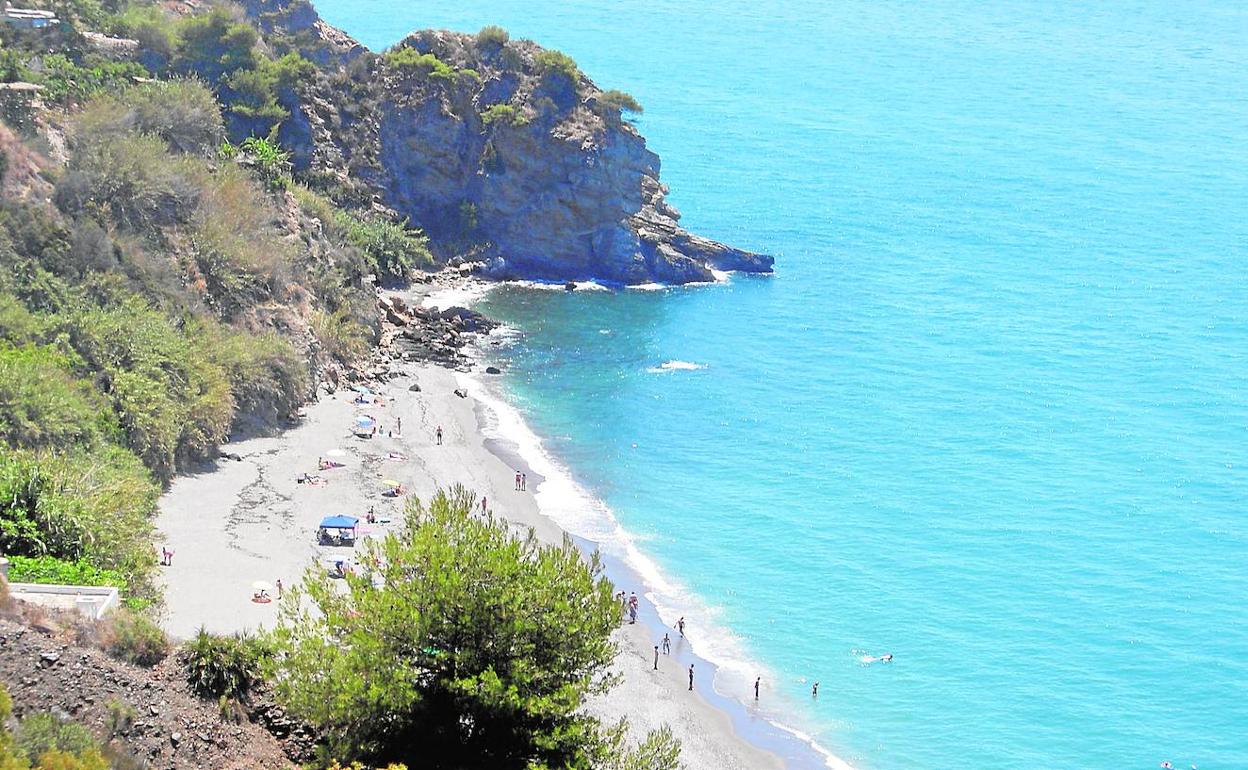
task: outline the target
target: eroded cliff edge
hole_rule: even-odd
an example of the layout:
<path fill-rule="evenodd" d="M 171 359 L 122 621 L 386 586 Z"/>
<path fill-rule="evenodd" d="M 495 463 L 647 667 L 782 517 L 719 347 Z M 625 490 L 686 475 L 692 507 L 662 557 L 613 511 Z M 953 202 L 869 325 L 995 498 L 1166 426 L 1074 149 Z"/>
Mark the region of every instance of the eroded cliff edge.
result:
<path fill-rule="evenodd" d="M 269 40 L 280 40 L 320 66 L 316 79 L 289 96 L 292 117 L 281 125 L 281 143 L 293 151 L 297 170 L 340 189 L 341 194 L 391 208 L 425 230 L 442 256 L 464 255 L 484 263 L 486 273 L 499 278 L 592 279 L 629 284 L 657 281 L 672 284 L 712 280 L 712 269 L 770 273 L 774 259 L 693 235 L 679 225 L 680 213 L 666 202 L 658 155 L 647 149 L 645 139 L 623 117 L 614 93 L 604 93 L 566 58 L 528 41 L 436 31 L 415 32 L 385 54 L 374 54 L 322 20 L 306 0 L 249 0 L 244 7 Z"/>

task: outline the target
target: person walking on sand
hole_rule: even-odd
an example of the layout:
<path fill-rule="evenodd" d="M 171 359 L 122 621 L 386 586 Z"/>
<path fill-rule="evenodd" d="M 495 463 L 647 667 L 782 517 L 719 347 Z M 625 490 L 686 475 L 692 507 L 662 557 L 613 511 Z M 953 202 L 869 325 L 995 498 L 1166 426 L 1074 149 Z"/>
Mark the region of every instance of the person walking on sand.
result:
<path fill-rule="evenodd" d="M 688 679 L 689 681 L 688 690 L 691 691 L 693 690 L 694 678 L 694 664 L 690 664 L 688 672 Z"/>
<path fill-rule="evenodd" d="M 280 578 L 275 580 L 275 586 L 278 600 L 283 597 L 283 584 Z"/>
<path fill-rule="evenodd" d="M 683 638 L 685 635 L 685 620 L 682 615 L 678 620 L 675 626 L 679 631 L 681 637 Z"/>
<path fill-rule="evenodd" d="M 670 654 L 671 644 L 670 638 L 669 634 L 665 632 L 662 642 L 663 654 Z"/>
<path fill-rule="evenodd" d="M 521 491 L 527 491 L 527 473 L 521 473 Z"/>
<path fill-rule="evenodd" d="M 761 677 L 756 677 L 756 680 L 754 684 L 754 697 L 755 701 L 759 701 L 759 692 Z"/>
<path fill-rule="evenodd" d="M 521 488 L 521 473 L 517 471 L 515 475 L 515 490 L 520 492 Z"/>
<path fill-rule="evenodd" d="M 659 647 L 657 644 L 654 648 L 654 662 L 653 666 L 654 670 L 658 671 L 659 651 Z"/>
<path fill-rule="evenodd" d="M 443 431 L 440 425 L 436 429 L 436 441 L 437 445 L 442 445 L 443 441 Z"/>
<path fill-rule="evenodd" d="M 637 617 L 637 607 L 635 603 L 629 603 L 628 610 L 630 618 L 630 624 L 635 624 Z"/>

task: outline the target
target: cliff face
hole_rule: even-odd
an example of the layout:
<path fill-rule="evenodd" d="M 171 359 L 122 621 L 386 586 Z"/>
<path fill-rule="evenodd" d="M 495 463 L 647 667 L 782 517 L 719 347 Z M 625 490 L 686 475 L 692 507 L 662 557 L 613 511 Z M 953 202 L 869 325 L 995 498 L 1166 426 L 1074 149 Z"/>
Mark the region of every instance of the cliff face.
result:
<path fill-rule="evenodd" d="M 577 70 L 552 66 L 548 53 L 529 41 L 479 41 L 475 36 L 429 31 L 414 33 L 395 48 L 405 55 L 374 56 L 317 18 L 305 1 L 254 0 L 247 10 L 266 28 L 290 33 L 306 56 L 339 69 L 302 93 L 281 133 L 281 141 L 293 150 L 297 167 L 392 208 L 426 230 L 443 256 L 472 255 L 495 277 L 564 280 L 596 279 L 627 284 L 650 282 L 681 283 L 712 280 L 712 269 L 770 272 L 773 259 L 692 235 L 679 225 L 680 214 L 666 202 L 659 158 L 596 86 Z"/>

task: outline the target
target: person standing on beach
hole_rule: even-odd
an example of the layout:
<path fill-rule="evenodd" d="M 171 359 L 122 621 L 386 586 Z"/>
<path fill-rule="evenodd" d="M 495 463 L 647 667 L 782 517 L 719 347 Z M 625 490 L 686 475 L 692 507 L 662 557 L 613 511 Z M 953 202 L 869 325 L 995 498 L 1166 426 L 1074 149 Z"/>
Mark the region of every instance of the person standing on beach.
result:
<path fill-rule="evenodd" d="M 659 647 L 657 644 L 654 648 L 654 662 L 653 666 L 656 671 L 658 670 L 659 652 Z"/>
<path fill-rule="evenodd" d="M 521 491 L 527 491 L 527 473 L 521 473 L 521 486 L 520 484 Z"/>
<path fill-rule="evenodd" d="M 487 511 L 487 498 L 483 494 L 481 501 L 481 506 L 482 512 L 484 515 Z"/>
<path fill-rule="evenodd" d="M 442 445 L 443 441 L 443 431 L 440 425 L 436 429 L 436 441 L 437 445 Z"/>
<path fill-rule="evenodd" d="M 675 626 L 679 631 L 681 637 L 683 638 L 685 635 L 685 620 L 682 615 L 678 620 Z"/>
<path fill-rule="evenodd" d="M 401 438 L 402 434 L 402 418 L 398 416 L 397 421 L 395 435 Z"/>
<path fill-rule="evenodd" d="M 628 610 L 630 618 L 630 624 L 635 624 L 637 616 L 637 605 L 631 602 L 628 606 Z"/>
<path fill-rule="evenodd" d="M 665 632 L 662 642 L 663 654 L 670 654 L 671 645 L 670 638 L 669 634 Z"/>
<path fill-rule="evenodd" d="M 811 694 L 813 698 L 817 698 L 818 694 L 819 682 L 816 681 L 813 685 Z"/>
<path fill-rule="evenodd" d="M 754 698 L 757 702 L 759 699 L 759 692 L 761 677 L 756 677 L 756 680 L 754 684 Z"/>
<path fill-rule="evenodd" d="M 521 474 L 518 470 L 515 475 L 515 490 L 520 492 L 521 488 Z"/>
<path fill-rule="evenodd" d="M 690 664 L 688 672 L 689 685 L 688 687 L 689 691 L 693 691 L 694 677 L 694 664 Z"/>
<path fill-rule="evenodd" d="M 283 597 L 283 584 L 280 578 L 275 580 L 275 586 L 278 600 Z"/>

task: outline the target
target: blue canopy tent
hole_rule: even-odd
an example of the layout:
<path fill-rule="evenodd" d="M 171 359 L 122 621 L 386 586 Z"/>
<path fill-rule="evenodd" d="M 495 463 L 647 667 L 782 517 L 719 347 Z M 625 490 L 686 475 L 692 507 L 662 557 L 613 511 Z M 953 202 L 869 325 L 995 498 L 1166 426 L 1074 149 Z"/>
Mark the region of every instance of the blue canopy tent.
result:
<path fill-rule="evenodd" d="M 359 521 L 358 517 L 339 515 L 326 517 L 321 521 L 318 531 L 318 542 L 323 545 L 354 545 L 356 538 L 356 533 L 355 529 Z"/>
<path fill-rule="evenodd" d="M 341 515 L 336 516 L 331 516 L 324 518 L 320 524 L 320 528 L 347 529 L 353 529 L 357 526 L 359 519 L 356 517 Z"/>

